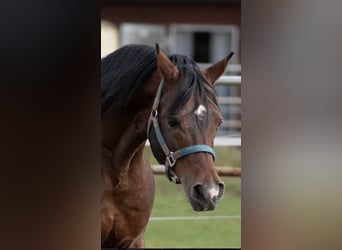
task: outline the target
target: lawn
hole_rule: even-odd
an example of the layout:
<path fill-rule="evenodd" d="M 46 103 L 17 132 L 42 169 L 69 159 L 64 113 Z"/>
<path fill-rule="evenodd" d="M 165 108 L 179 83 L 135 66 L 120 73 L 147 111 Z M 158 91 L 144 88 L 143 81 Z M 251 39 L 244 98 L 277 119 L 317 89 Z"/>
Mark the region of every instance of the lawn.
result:
<path fill-rule="evenodd" d="M 148 248 L 163 248 L 167 247 L 182 248 L 241 248 L 241 178 L 237 177 L 220 177 L 224 182 L 226 187 L 224 196 L 215 211 L 203 212 L 197 212 L 193 211 L 188 201 L 181 185 L 176 185 L 168 181 L 165 176 L 159 176 L 155 175 L 155 180 L 156 192 L 154 205 L 151 218 L 145 233 L 145 246 Z M 232 166 L 236 167 L 241 165 L 240 150 L 225 147 L 215 148 L 217 156 L 216 166 Z M 175 217 L 177 216 L 186 217 L 190 216 L 195 218 L 191 219 L 167 220 L 153 220 L 162 217 Z M 204 216 L 232 216 L 223 218 L 200 219 Z M 152 163 L 157 163 L 151 159 Z M 151 157 L 150 151 L 148 154 Z"/>

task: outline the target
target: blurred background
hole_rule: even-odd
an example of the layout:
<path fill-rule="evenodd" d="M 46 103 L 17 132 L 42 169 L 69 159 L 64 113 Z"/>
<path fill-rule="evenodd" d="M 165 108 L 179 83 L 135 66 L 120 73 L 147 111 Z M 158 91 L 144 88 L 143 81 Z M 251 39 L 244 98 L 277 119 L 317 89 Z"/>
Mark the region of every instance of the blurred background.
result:
<path fill-rule="evenodd" d="M 221 177 L 226 186 L 226 194 L 214 212 L 195 213 L 191 208 L 186 198 L 181 186 L 171 184 L 163 175 L 153 157 L 148 146 L 146 150 L 155 169 L 156 191 L 155 202 L 151 219 L 146 231 L 146 247 L 241 247 L 241 241 L 241 108 L 241 52 L 240 39 L 241 17 L 241 1 L 233 0 L 151 0 L 139 1 L 129 0 L 123 1 L 103 0 L 101 6 L 101 54 L 102 58 L 123 45 L 135 43 L 154 46 L 157 42 L 165 53 L 172 54 L 177 53 L 186 55 L 195 60 L 201 69 L 224 58 L 233 50 L 234 54 L 225 73 L 218 81 L 215 87 L 218 97 L 219 104 L 224 120 L 215 139 L 215 150 L 217 154 L 216 165 L 222 174 Z"/>

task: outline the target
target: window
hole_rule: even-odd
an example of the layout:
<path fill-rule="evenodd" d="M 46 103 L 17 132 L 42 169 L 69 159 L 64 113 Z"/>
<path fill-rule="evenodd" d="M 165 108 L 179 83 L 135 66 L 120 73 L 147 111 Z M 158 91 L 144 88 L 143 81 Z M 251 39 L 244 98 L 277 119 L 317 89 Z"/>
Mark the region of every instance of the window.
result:
<path fill-rule="evenodd" d="M 161 48 L 166 48 L 167 44 L 167 38 L 166 27 L 163 25 L 150 24 L 132 23 L 124 23 L 120 26 L 121 46 L 134 43 L 145 44 L 153 46 L 158 42 Z"/>
<path fill-rule="evenodd" d="M 234 65 L 238 63 L 239 45 L 239 30 L 237 26 L 231 25 L 201 25 L 195 24 L 191 25 L 187 24 L 172 24 L 170 27 L 169 45 L 171 53 L 176 53 L 185 54 L 199 63 L 211 63 L 222 59 L 226 55 L 228 55 L 232 50 L 235 54 L 231 61 Z"/>

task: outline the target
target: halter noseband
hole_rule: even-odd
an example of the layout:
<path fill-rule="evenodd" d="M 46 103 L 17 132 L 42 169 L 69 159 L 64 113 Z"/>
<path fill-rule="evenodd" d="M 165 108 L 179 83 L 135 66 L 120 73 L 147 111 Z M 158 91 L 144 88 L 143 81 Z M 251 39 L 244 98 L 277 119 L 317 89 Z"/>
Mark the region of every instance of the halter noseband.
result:
<path fill-rule="evenodd" d="M 177 160 L 187 155 L 198 152 L 206 152 L 212 155 L 212 156 L 215 161 L 215 152 L 210 146 L 201 144 L 187 147 L 181 149 L 173 152 L 169 149 L 161 132 L 158 119 L 158 109 L 162 91 L 164 82 L 163 78 L 160 82 L 159 86 L 153 105 L 147 128 L 147 137 L 148 139 L 152 123 L 154 128 L 157 140 L 163 151 L 166 157 L 165 164 L 165 173 L 168 179 L 172 182 L 179 184 L 181 183 L 179 179 L 176 175 L 172 168 L 176 163 Z"/>

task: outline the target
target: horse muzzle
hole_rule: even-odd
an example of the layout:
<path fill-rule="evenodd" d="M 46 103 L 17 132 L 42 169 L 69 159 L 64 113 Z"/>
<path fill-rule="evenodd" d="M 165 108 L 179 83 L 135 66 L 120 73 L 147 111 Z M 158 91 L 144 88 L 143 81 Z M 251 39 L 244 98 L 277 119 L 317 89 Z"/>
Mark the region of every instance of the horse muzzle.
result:
<path fill-rule="evenodd" d="M 215 209 L 218 202 L 222 197 L 224 192 L 224 184 L 222 183 L 217 184 L 215 183 L 208 187 L 205 187 L 205 186 L 201 184 L 197 184 L 193 186 L 192 191 L 189 197 L 189 200 L 192 207 L 194 211 L 206 211 L 213 210 Z"/>

